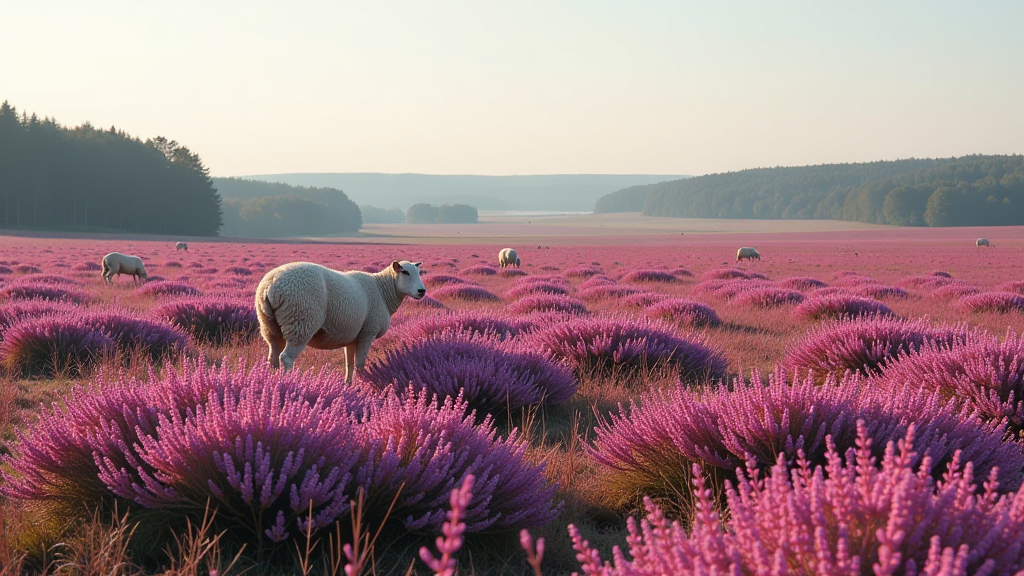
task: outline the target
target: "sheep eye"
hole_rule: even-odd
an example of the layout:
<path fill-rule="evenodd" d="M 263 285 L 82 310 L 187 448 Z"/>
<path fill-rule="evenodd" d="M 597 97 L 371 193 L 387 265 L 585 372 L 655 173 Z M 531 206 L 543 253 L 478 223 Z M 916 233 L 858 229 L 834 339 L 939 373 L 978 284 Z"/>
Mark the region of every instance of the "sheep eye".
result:
<path fill-rule="evenodd" d="M 402 270 L 401 273 L 408 276 L 409 275 L 411 274 L 408 271 Z"/>

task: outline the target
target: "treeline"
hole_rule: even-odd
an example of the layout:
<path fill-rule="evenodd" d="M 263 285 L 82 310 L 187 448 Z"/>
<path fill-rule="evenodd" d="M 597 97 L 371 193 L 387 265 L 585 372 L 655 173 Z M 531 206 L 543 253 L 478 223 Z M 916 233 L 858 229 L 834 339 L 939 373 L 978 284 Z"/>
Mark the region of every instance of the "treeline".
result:
<path fill-rule="evenodd" d="M 264 237 L 317 236 L 350 234 L 358 232 L 362 224 L 361 210 L 343 191 L 331 188 L 312 188 L 236 178 L 215 178 L 214 182 L 223 197 L 224 221 L 222 232 L 223 236 Z"/>
<path fill-rule="evenodd" d="M 439 223 L 478 223 L 478 211 L 475 207 L 463 204 L 446 204 L 438 206 L 422 203 L 411 205 L 406 212 L 406 222 L 418 224 Z"/>
<path fill-rule="evenodd" d="M 401 223 L 406 220 L 406 213 L 398 207 L 386 209 L 368 205 L 360 205 L 359 207 L 362 213 L 364 223 L 371 224 L 378 224 Z"/>
<path fill-rule="evenodd" d="M 831 219 L 906 226 L 1024 225 L 1024 156 L 970 156 L 946 159 L 916 159 L 867 163 L 760 169 L 704 176 L 624 189 L 599 199 L 595 212 L 642 211 L 645 215 L 702 218 L 807 219 Z"/>
<path fill-rule="evenodd" d="M 41 230 L 73 230 L 192 235 L 216 235 L 221 224 L 221 201 L 199 156 L 177 142 L 160 137 L 143 141 L 115 128 L 98 129 L 87 123 L 74 128 L 63 127 L 54 119 L 21 114 L 5 100 L 0 106 L 0 227 Z"/>

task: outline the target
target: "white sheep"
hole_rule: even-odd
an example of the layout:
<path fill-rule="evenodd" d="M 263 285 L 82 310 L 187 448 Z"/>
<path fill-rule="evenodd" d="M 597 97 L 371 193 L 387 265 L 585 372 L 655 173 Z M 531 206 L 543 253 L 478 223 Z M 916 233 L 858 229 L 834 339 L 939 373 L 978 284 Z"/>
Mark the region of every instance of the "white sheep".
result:
<path fill-rule="evenodd" d="M 112 252 L 103 257 L 101 264 L 101 275 L 105 283 L 112 284 L 114 275 L 129 274 L 133 276 L 133 283 L 140 280 L 144 282 L 149 278 L 142 261 L 139 257 L 126 255 L 118 252 Z"/>
<path fill-rule="evenodd" d="M 188 244 L 184 242 L 177 242 L 176 245 L 176 250 L 183 250 L 188 251 Z"/>
<path fill-rule="evenodd" d="M 421 262 L 393 261 L 386 269 L 372 274 L 360 271 L 337 271 L 310 262 L 294 262 L 277 267 L 266 274 L 256 289 L 255 306 L 259 321 L 261 334 L 269 346 L 268 362 L 277 369 L 282 363 L 286 372 L 291 369 L 297 357 L 307 345 L 315 349 L 331 349 L 344 348 L 346 360 L 345 382 L 352 382 L 356 371 L 363 368 L 372 343 L 389 330 L 391 318 L 407 295 L 418 300 L 425 296 L 426 290 L 419 274 Z"/>
<path fill-rule="evenodd" d="M 986 238 L 978 238 L 976 241 L 976 246 L 979 248 L 983 246 L 987 246 L 991 247 L 991 245 L 988 239 Z"/>
<path fill-rule="evenodd" d="M 504 248 L 499 253 L 499 267 L 503 268 L 513 266 L 520 267 L 521 263 L 516 251 L 511 248 Z"/>
<path fill-rule="evenodd" d="M 760 255 L 756 249 L 751 247 L 740 247 L 737 252 L 736 261 L 738 262 L 743 259 L 753 260 L 754 259 L 760 260 L 761 259 Z"/>

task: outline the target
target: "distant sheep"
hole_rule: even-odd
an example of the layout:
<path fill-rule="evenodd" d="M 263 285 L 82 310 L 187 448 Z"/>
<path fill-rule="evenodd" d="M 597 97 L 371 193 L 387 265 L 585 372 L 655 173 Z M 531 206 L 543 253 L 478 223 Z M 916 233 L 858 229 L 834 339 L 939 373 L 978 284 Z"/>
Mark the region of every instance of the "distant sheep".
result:
<path fill-rule="evenodd" d="M 188 251 L 188 244 L 184 242 L 179 242 L 177 243 L 176 244 L 176 250 L 183 250 Z"/>
<path fill-rule="evenodd" d="M 135 256 L 131 256 L 116 252 L 112 252 L 103 257 L 101 264 L 101 275 L 105 283 L 112 284 L 114 275 L 129 274 L 133 276 L 133 283 L 140 281 L 145 282 L 148 278 L 144 265 L 141 259 Z"/>
<path fill-rule="evenodd" d="M 976 246 L 979 248 L 983 246 L 986 246 L 991 247 L 991 245 L 988 239 L 986 238 L 978 238 L 976 241 Z"/>
<path fill-rule="evenodd" d="M 756 249 L 751 247 L 742 247 L 738 249 L 736 259 L 737 262 L 744 259 L 751 260 L 755 259 L 759 260 L 761 259 L 760 255 Z"/>
<path fill-rule="evenodd" d="M 269 346 L 269 362 L 274 369 L 283 364 L 286 371 L 291 369 L 297 357 L 307 345 L 315 349 L 331 349 L 344 348 L 346 360 L 345 382 L 352 382 L 356 371 L 363 369 L 371 344 L 387 332 L 394 314 L 406 296 L 419 300 L 425 296 L 426 290 L 420 277 L 419 263 L 393 261 L 386 269 L 372 274 L 360 271 L 339 272 L 310 262 L 294 262 L 277 267 L 266 274 L 256 289 L 255 304 L 261 334 Z"/>
<path fill-rule="evenodd" d="M 504 248 L 499 253 L 499 267 L 504 268 L 511 266 L 520 267 L 521 263 L 516 251 L 511 248 Z"/>

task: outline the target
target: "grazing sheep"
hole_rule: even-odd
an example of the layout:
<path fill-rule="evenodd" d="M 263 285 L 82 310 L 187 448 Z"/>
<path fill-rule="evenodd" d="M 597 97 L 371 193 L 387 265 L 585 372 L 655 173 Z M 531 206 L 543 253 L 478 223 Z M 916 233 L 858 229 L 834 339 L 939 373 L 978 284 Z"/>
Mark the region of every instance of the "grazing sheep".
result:
<path fill-rule="evenodd" d="M 339 272 L 310 262 L 294 262 L 277 267 L 266 274 L 256 289 L 255 304 L 262 336 L 269 346 L 269 362 L 274 369 L 283 364 L 286 371 L 291 369 L 297 357 L 307 345 L 315 349 L 345 349 L 346 365 L 345 382 L 352 382 L 357 369 L 362 370 L 372 343 L 389 329 L 391 317 L 397 310 L 406 295 L 420 301 L 427 292 L 420 277 L 419 263 L 393 261 L 386 269 L 372 274 L 360 271 Z"/>
<path fill-rule="evenodd" d="M 755 259 L 760 260 L 760 255 L 756 249 L 751 247 L 741 247 L 737 252 L 736 261 L 738 262 L 743 259 L 751 260 Z"/>
<path fill-rule="evenodd" d="M 176 250 L 183 250 L 188 251 L 188 244 L 184 242 L 179 242 L 177 243 L 176 244 Z"/>
<path fill-rule="evenodd" d="M 978 238 L 976 241 L 976 246 L 979 248 L 983 246 L 987 246 L 991 247 L 991 245 L 988 239 L 986 238 Z"/>
<path fill-rule="evenodd" d="M 112 284 L 114 275 L 129 274 L 133 276 L 133 284 L 140 280 L 144 282 L 149 278 L 142 261 L 139 257 L 126 255 L 118 252 L 112 252 L 103 257 L 101 264 L 101 275 L 105 283 Z"/>
<path fill-rule="evenodd" d="M 504 248 L 499 253 L 499 267 L 503 268 L 511 266 L 520 267 L 521 262 L 515 249 L 510 248 Z"/>

